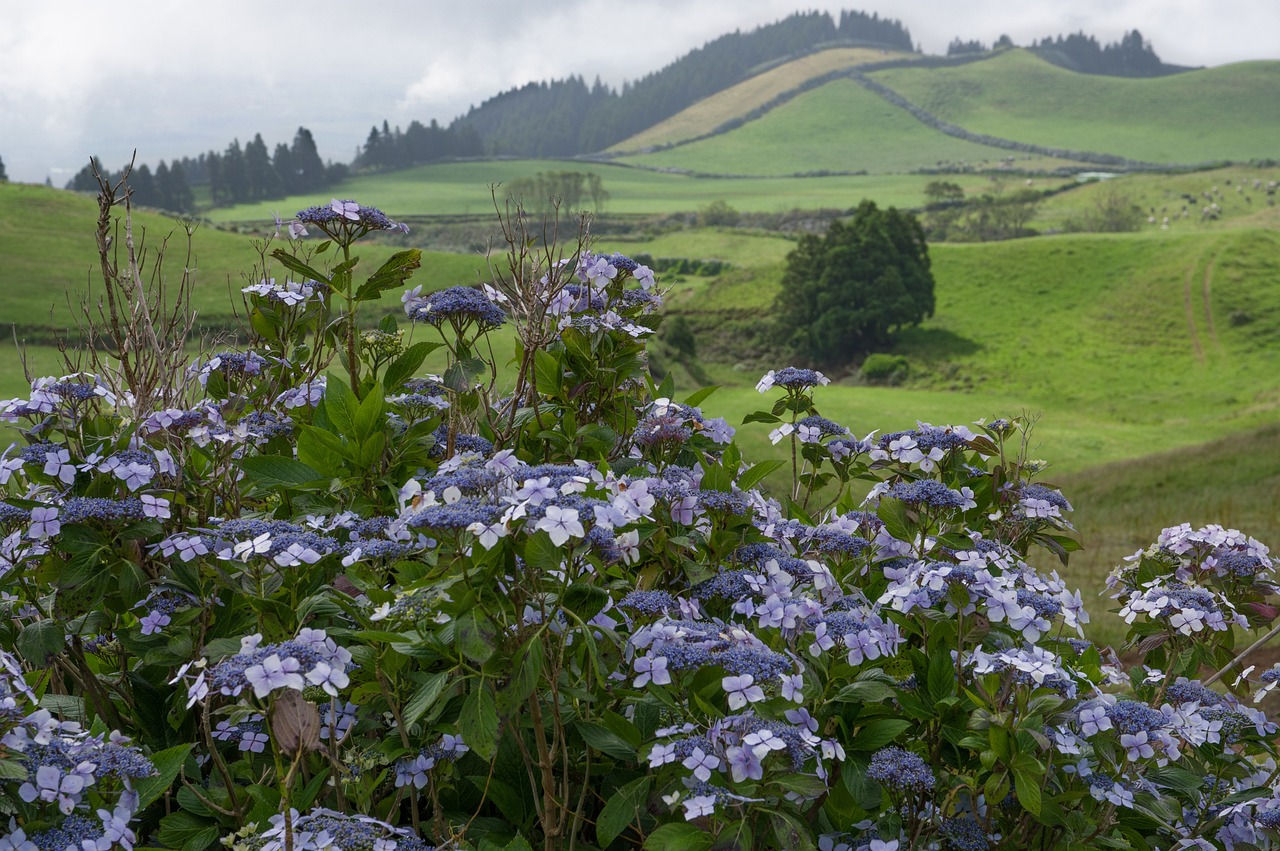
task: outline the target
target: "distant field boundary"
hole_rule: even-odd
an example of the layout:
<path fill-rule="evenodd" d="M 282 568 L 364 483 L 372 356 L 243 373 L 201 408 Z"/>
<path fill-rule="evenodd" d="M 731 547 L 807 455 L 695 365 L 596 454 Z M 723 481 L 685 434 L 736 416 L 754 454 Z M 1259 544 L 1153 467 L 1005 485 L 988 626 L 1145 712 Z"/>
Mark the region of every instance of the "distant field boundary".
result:
<path fill-rule="evenodd" d="M 866 72 L 904 67 L 900 64 L 885 62 L 881 68 L 871 65 L 848 69 L 843 74 L 890 103 L 906 111 L 922 123 L 944 134 L 970 142 L 1016 151 L 1107 166 L 1126 171 L 1199 170 L 1219 163 L 1179 164 L 1159 164 L 1125 158 L 1117 155 L 1042 146 L 973 132 L 940 119 L 907 99 L 889 87 L 866 76 Z"/>
<path fill-rule="evenodd" d="M 839 79 L 851 79 L 890 103 L 904 110 L 931 129 L 962 140 L 991 147 L 1109 167 L 1120 171 L 1137 172 L 1195 171 L 1220 166 L 1222 162 L 1206 162 L 1191 164 L 1162 164 L 1130 159 L 1112 154 L 1056 148 L 973 132 L 941 119 L 910 101 L 894 90 L 866 75 L 877 71 L 909 67 L 939 68 L 964 65 L 989 59 L 991 54 L 944 57 L 899 58 L 830 71 L 807 79 L 797 86 L 779 93 L 768 101 L 702 134 L 678 141 L 631 150 L 579 155 L 577 159 L 607 163 L 623 157 L 662 152 L 723 135 L 763 116 L 800 95 Z M 694 173 L 678 169 L 632 165 L 639 168 L 665 172 Z M 721 176 L 699 173 L 695 176 Z M 1071 168 L 1057 170 L 1067 174 Z"/>

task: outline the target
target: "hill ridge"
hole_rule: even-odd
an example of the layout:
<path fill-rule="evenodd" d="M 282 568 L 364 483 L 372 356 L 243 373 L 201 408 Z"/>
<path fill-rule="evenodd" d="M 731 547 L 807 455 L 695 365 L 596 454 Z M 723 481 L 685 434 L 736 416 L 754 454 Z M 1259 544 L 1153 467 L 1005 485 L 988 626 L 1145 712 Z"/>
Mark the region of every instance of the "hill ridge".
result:
<path fill-rule="evenodd" d="M 1158 171 L 1199 169 L 1216 165 L 1218 161 L 1205 161 L 1194 163 L 1155 163 L 1110 153 L 1042 145 L 973 131 L 942 119 L 907 98 L 895 90 L 867 76 L 878 71 L 903 68 L 932 68 L 964 65 L 990 60 L 1000 53 L 989 53 L 974 56 L 898 58 L 877 62 L 858 63 L 849 67 L 830 70 L 807 78 L 800 84 L 777 94 L 764 103 L 717 125 L 707 132 L 661 144 L 629 148 L 624 140 L 606 151 L 579 155 L 580 160 L 605 162 L 624 157 L 670 150 L 729 133 L 804 94 L 838 79 L 851 79 L 932 129 L 958 139 L 991 147 L 1065 160 L 1108 166 L 1122 171 Z M 764 71 L 776 69 L 804 57 L 795 57 L 774 65 Z M 644 164 L 631 164 L 644 169 Z"/>

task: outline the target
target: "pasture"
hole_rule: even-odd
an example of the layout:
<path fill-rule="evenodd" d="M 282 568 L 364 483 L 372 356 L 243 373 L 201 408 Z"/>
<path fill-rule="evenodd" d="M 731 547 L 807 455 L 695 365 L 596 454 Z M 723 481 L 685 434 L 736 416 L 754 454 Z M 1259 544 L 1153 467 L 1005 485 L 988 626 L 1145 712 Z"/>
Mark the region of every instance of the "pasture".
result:
<path fill-rule="evenodd" d="M 1110 154 L 1162 164 L 1191 164 L 1221 160 L 1244 161 L 1275 157 L 1275 118 L 1280 110 L 1280 62 L 1246 62 L 1149 79 L 1118 78 L 1074 73 L 1044 61 L 1025 50 L 1011 50 L 980 62 L 949 68 L 899 68 L 875 72 L 870 76 L 937 117 L 973 132 L 1040 145 Z"/>

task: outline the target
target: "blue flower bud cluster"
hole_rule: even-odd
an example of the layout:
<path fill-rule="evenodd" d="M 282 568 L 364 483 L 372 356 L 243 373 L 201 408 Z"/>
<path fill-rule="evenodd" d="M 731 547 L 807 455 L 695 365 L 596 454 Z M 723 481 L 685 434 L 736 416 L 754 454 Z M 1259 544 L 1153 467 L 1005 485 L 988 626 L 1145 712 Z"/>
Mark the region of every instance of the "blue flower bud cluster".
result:
<path fill-rule="evenodd" d="M 866 776 L 886 787 L 905 792 L 918 792 L 932 789 L 936 781 L 934 773 L 920 756 L 897 746 L 889 746 L 876 751 L 873 755 L 867 769 Z"/>
<path fill-rule="evenodd" d="M 467 286 L 454 286 L 409 300 L 405 306 L 407 315 L 412 321 L 426 323 L 438 328 L 446 322 L 462 325 L 474 323 L 480 331 L 487 331 L 502 326 L 507 320 L 507 314 L 480 290 Z"/>

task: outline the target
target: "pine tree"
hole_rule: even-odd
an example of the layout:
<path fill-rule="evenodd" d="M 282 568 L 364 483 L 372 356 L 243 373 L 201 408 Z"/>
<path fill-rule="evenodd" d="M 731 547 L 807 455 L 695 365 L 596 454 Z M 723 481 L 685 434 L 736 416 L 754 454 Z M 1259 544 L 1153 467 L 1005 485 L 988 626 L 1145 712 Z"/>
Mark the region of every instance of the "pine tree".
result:
<path fill-rule="evenodd" d="M 189 213 L 194 211 L 194 198 L 183 167 L 176 159 L 169 168 L 165 208 L 178 213 Z"/>
<path fill-rule="evenodd" d="M 278 143 L 275 148 L 272 158 L 273 169 L 280 178 L 285 194 L 295 194 L 302 191 L 298 173 L 294 163 L 292 153 L 288 145 L 284 143 Z"/>
<path fill-rule="evenodd" d="M 308 192 L 323 188 L 326 184 L 326 168 L 318 153 L 312 133 L 304 127 L 300 127 L 295 135 L 291 149 L 293 164 L 298 177 L 299 191 Z"/>
<path fill-rule="evenodd" d="M 269 198 L 280 198 L 283 194 L 283 182 L 272 163 L 266 146 L 259 132 L 244 148 L 247 195 L 250 200 L 259 200 Z"/>

